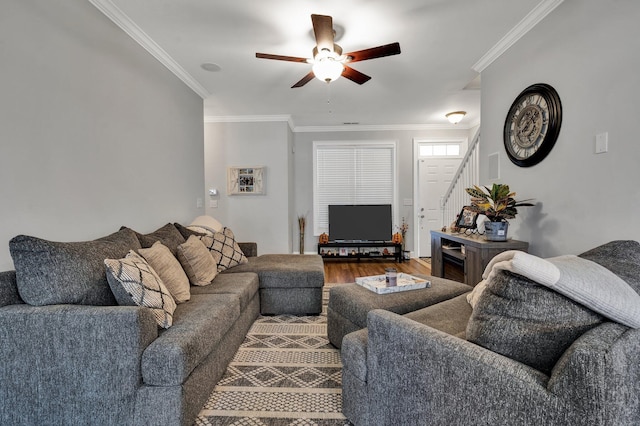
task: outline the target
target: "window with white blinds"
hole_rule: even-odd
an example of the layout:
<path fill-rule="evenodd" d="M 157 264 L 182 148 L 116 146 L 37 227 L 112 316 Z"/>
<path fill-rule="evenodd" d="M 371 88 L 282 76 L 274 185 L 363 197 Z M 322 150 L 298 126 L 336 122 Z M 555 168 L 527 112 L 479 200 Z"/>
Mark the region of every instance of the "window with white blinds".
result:
<path fill-rule="evenodd" d="M 391 204 L 395 212 L 395 142 L 366 142 L 360 143 L 314 142 L 314 191 L 313 195 L 314 209 L 314 235 L 319 235 L 323 232 L 328 232 L 328 205 L 335 204 Z"/>

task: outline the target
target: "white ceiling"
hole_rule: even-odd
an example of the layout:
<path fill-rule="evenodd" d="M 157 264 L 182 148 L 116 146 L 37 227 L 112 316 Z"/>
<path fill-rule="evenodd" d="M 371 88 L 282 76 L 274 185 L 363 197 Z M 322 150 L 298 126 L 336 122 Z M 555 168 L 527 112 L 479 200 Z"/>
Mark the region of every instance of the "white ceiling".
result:
<path fill-rule="evenodd" d="M 362 126 L 447 125 L 445 113 L 457 110 L 469 112 L 460 126 L 474 125 L 480 122 L 479 72 L 513 42 L 558 5 L 562 0 L 366 0 L 180 0 L 89 0 L 161 61 L 204 98 L 205 116 L 233 120 L 241 116 L 248 119 L 277 119 L 289 116 L 295 127 L 340 126 L 344 123 L 358 123 Z M 339 37 L 338 43 L 348 52 L 395 42 L 400 42 L 402 54 L 355 63 L 351 66 L 373 78 L 360 86 L 342 77 L 329 85 L 315 79 L 302 88 L 290 89 L 292 85 L 311 70 L 308 64 L 257 59 L 256 52 L 293 56 L 310 57 L 315 44 L 310 17 L 311 13 L 331 15 Z M 220 72 L 209 72 L 201 68 L 202 63 L 214 63 L 221 67 Z"/>

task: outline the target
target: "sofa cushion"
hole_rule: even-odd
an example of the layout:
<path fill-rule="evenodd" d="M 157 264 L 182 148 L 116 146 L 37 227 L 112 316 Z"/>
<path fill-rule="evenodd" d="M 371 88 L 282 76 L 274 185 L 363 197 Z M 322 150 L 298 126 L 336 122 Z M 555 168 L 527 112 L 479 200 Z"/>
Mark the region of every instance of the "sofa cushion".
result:
<path fill-rule="evenodd" d="M 196 286 L 205 286 L 210 284 L 217 274 L 217 264 L 210 252 L 198 236 L 193 235 L 188 238 L 186 242 L 177 247 L 177 255 L 179 260 L 191 283 Z"/>
<path fill-rule="evenodd" d="M 10 241 L 9 246 L 16 271 L 17 286 L 20 296 L 26 303 L 39 306 L 57 304 L 110 305 L 116 305 L 116 301 L 108 285 L 103 262 L 106 258 L 123 258 L 130 249 L 139 249 L 140 245 L 134 232 L 128 229 L 123 229 L 117 232 L 93 241 L 75 242 L 54 242 L 34 237 L 22 235 L 17 236 Z"/>
<path fill-rule="evenodd" d="M 217 232 L 212 236 L 207 235 L 200 238 L 212 255 L 216 261 L 218 266 L 217 268 L 219 272 L 248 262 L 247 258 L 243 253 L 235 240 L 235 237 L 231 229 L 225 227 L 221 232 Z"/>
<path fill-rule="evenodd" d="M 108 282 L 120 304 L 127 306 L 133 304 L 151 309 L 158 325 L 164 328 L 169 328 L 172 324 L 176 303 L 161 279 L 145 259 L 131 250 L 124 259 L 105 259 L 106 273 Z"/>
<path fill-rule="evenodd" d="M 462 335 L 465 339 L 467 324 L 472 312 L 472 308 L 467 301 L 467 292 L 448 300 L 408 313 L 404 316 L 413 320 L 449 334 L 456 336 Z"/>
<path fill-rule="evenodd" d="M 636 293 L 640 294 L 640 242 L 628 240 L 617 240 L 605 244 L 590 250 L 579 255 L 579 257 L 592 261 L 608 269 L 626 282 L 630 286 L 634 289 Z"/>
<path fill-rule="evenodd" d="M 24 303 L 19 294 L 16 281 L 16 274 L 15 269 L 11 271 L 0 272 L 0 307 L 16 304 L 22 304 Z"/>
<path fill-rule="evenodd" d="M 504 270 L 498 270 L 479 297 L 469 320 L 466 331 L 467 340 L 549 374 L 556 362 L 570 345 L 585 332 L 604 321 L 602 316 L 574 301 L 548 288 L 520 275 Z"/>
<path fill-rule="evenodd" d="M 272 254 L 268 254 L 256 257 L 248 258 L 247 262 L 224 271 L 230 274 L 241 272 L 254 272 L 258 274 L 260 281 L 260 288 L 298 288 L 323 287 L 324 283 L 324 265 L 321 257 L 316 255 Z"/>
<path fill-rule="evenodd" d="M 171 252 L 175 257 L 177 246 L 185 242 L 185 239 L 172 223 L 168 223 L 150 234 L 144 234 L 136 233 L 142 248 L 150 248 L 156 241 L 160 241 L 164 245 L 170 249 Z"/>
<path fill-rule="evenodd" d="M 239 298 L 241 311 L 245 310 L 259 290 L 259 283 L 258 276 L 254 273 L 238 273 L 236 274 L 220 274 L 216 276 L 211 285 L 192 288 L 192 294 L 230 294 L 235 295 Z"/>
<path fill-rule="evenodd" d="M 173 297 L 176 303 L 182 303 L 190 300 L 190 289 L 189 280 L 179 261 L 173 255 L 170 250 L 159 241 L 157 241 L 151 247 L 138 250 L 138 252 L 147 262 L 159 276 Z"/>
<path fill-rule="evenodd" d="M 219 348 L 220 342 L 240 315 L 239 301 L 237 296 L 229 294 L 192 294 L 191 300 L 187 303 L 178 305 L 174 313 L 174 322 L 172 327 L 166 330 L 162 330 L 158 338 L 147 347 L 142 356 L 142 373 L 144 384 L 154 386 L 180 386 L 191 373 L 213 351 L 235 350 L 231 348 Z"/>

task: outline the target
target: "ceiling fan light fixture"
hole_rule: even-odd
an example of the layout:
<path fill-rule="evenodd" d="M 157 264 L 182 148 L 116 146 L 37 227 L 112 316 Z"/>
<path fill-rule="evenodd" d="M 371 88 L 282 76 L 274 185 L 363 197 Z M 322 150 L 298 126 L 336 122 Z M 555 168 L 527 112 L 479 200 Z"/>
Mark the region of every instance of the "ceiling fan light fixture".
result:
<path fill-rule="evenodd" d="M 457 111 L 446 114 L 446 116 L 450 123 L 455 124 L 459 123 L 464 117 L 466 115 L 466 111 Z"/>
<path fill-rule="evenodd" d="M 312 68 L 314 74 L 316 78 L 320 80 L 328 83 L 334 81 L 340 77 L 344 69 L 344 65 L 339 61 L 331 57 L 324 57 L 326 58 L 316 59 L 316 60 Z"/>

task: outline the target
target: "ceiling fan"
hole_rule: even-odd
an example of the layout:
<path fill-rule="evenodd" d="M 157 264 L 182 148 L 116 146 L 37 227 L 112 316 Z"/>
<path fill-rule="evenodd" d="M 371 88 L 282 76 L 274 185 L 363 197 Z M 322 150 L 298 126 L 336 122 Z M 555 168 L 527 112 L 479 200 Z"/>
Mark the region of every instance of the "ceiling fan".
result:
<path fill-rule="evenodd" d="M 341 47 L 333 42 L 335 33 L 331 16 L 311 14 L 311 18 L 317 46 L 313 48 L 313 58 L 306 58 L 259 53 L 255 53 L 257 58 L 269 59 L 312 64 L 312 70 L 298 82 L 294 84 L 292 88 L 302 87 L 315 77 L 328 83 L 342 76 L 358 84 L 363 84 L 372 78 L 350 67 L 349 63 L 400 54 L 400 46 L 398 42 L 344 54 Z"/>

